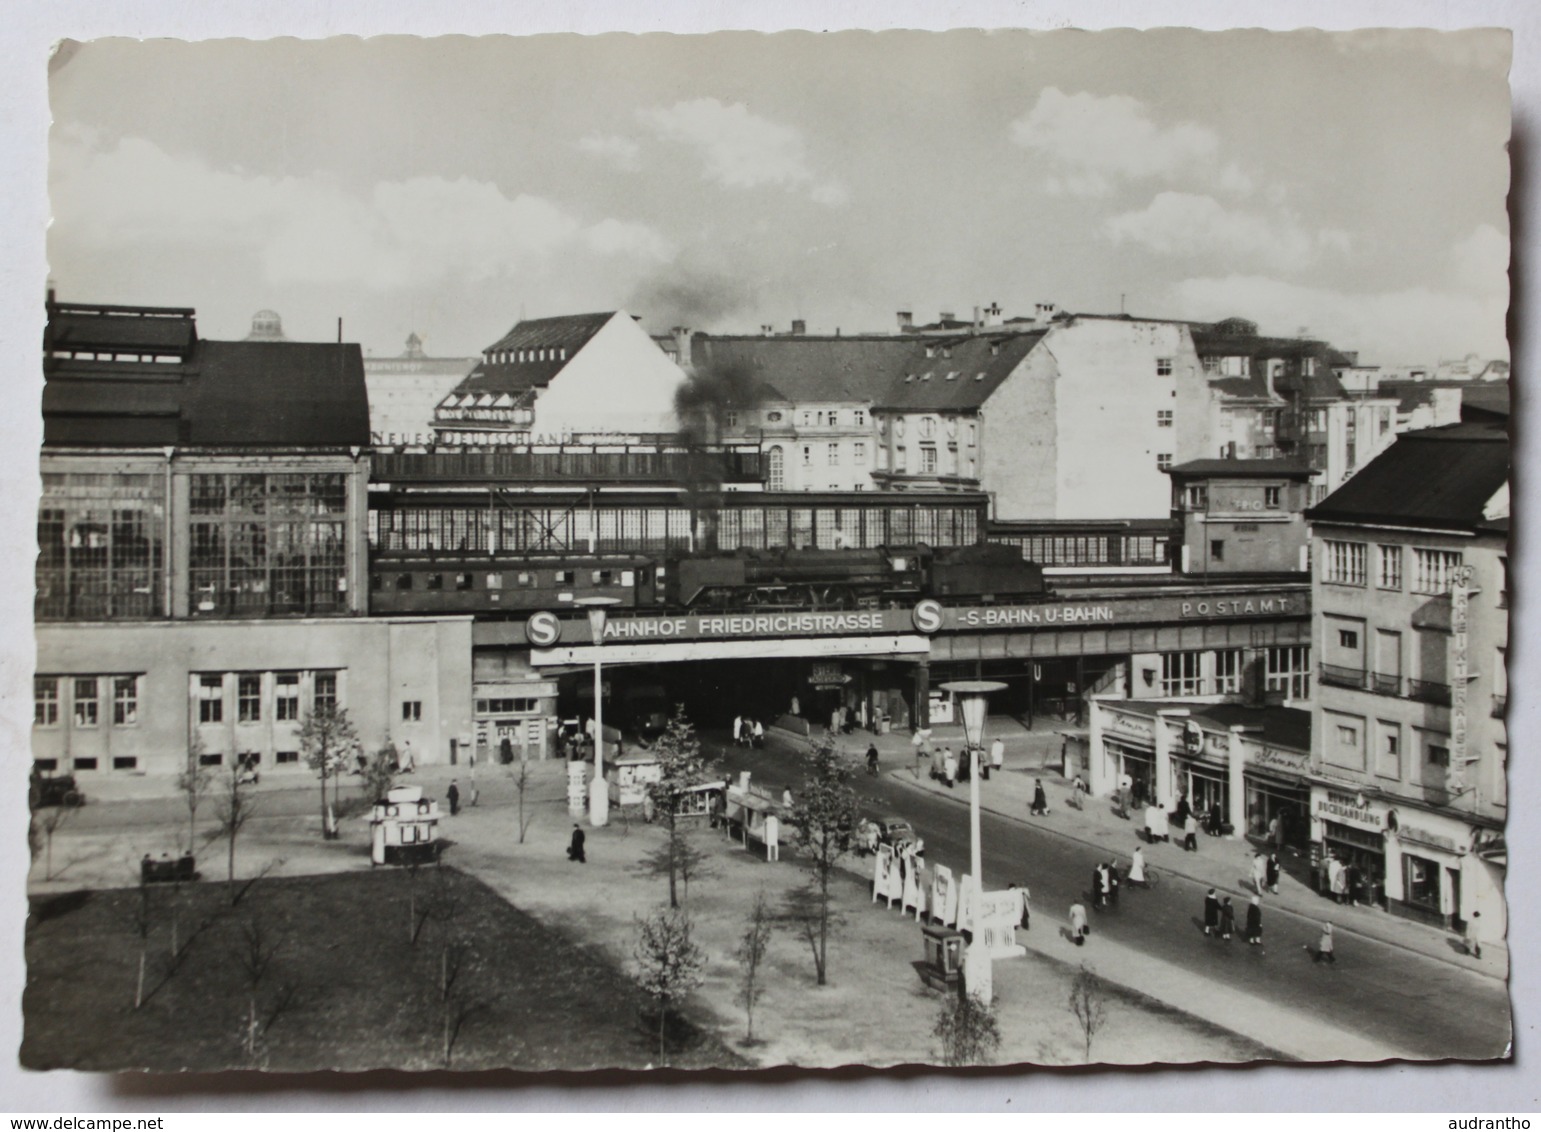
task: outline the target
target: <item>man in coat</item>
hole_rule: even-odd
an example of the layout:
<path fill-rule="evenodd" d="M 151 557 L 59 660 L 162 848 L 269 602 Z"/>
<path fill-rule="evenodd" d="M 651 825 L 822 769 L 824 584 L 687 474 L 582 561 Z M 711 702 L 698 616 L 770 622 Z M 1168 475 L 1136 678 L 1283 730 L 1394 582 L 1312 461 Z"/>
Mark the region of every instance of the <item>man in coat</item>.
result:
<path fill-rule="evenodd" d="M 1254 895 L 1251 899 L 1246 912 L 1245 927 L 1245 936 L 1249 945 L 1261 945 L 1262 919 L 1260 900 L 1260 896 Z"/>
<path fill-rule="evenodd" d="M 586 839 L 583 829 L 575 822 L 567 854 L 570 861 L 581 863 L 586 863 L 585 844 Z"/>
<path fill-rule="evenodd" d="M 1047 804 L 1046 794 L 1040 779 L 1034 779 L 1034 795 L 1032 804 L 1030 808 L 1030 816 L 1045 816 L 1049 812 Z"/>
<path fill-rule="evenodd" d="M 456 780 L 452 780 L 447 791 L 447 798 L 451 816 L 457 815 L 459 811 L 460 792 Z"/>
<path fill-rule="evenodd" d="M 1220 909 L 1220 902 L 1215 889 L 1211 887 L 1204 898 L 1204 931 L 1206 935 L 1213 935 L 1219 923 Z"/>
<path fill-rule="evenodd" d="M 1281 866 L 1277 852 L 1271 852 L 1267 859 L 1265 881 L 1270 892 L 1278 895 L 1281 872 Z"/>

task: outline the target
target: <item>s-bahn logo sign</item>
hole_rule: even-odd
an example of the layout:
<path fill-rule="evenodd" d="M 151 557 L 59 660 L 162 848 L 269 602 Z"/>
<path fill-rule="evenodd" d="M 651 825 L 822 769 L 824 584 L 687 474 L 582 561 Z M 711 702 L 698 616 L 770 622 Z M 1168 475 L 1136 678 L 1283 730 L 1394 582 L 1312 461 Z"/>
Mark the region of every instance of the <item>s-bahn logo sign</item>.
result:
<path fill-rule="evenodd" d="M 532 615 L 526 622 L 525 633 L 530 644 L 539 647 L 549 647 L 557 643 L 561 635 L 561 623 L 555 615 L 549 612 L 541 611 Z"/>
<path fill-rule="evenodd" d="M 945 611 L 940 603 L 932 599 L 924 599 L 916 604 L 912 612 L 912 620 L 914 627 L 922 633 L 929 635 L 939 631 L 945 623 Z"/>

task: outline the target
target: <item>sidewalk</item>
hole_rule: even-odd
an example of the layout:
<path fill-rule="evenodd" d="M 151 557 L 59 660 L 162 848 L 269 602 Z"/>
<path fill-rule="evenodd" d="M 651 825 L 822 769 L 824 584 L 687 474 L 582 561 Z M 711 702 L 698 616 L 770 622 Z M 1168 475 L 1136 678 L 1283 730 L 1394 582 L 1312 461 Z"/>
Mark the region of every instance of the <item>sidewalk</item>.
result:
<path fill-rule="evenodd" d="M 1059 835 L 1094 846 L 1126 862 L 1142 826 L 1137 817 L 1119 819 L 1107 798 L 1088 798 L 1083 812 L 1067 804 L 1071 791 L 1060 770 L 1061 730 L 1074 727 L 1070 722 L 1042 720 L 1031 732 L 1012 718 L 991 716 L 985 731 L 990 738 L 1000 737 L 1005 743 L 1004 771 L 980 783 L 981 808 L 995 815 L 1044 827 Z M 1286 861 L 1278 895 L 1264 896 L 1271 907 L 1315 921 L 1331 920 L 1337 928 L 1505 981 L 1509 970 L 1508 949 L 1502 942 L 1487 945 L 1480 960 L 1457 949 L 1457 937 L 1452 933 L 1368 907 L 1338 905 L 1320 896 L 1290 871 L 1302 872 L 1294 860 Z M 1254 846 L 1245 839 L 1214 838 L 1201 833 L 1198 852 L 1184 852 L 1179 837 L 1169 844 L 1143 845 L 1148 864 L 1161 871 L 1233 894 L 1252 891 L 1241 887 L 1249 873 Z M 917 763 L 910 735 L 874 736 L 859 732 L 843 738 L 844 745 L 861 753 L 871 744 L 877 744 L 884 774 L 899 783 L 968 804 L 969 792 L 966 782 L 951 790 L 929 778 L 929 764 Z M 1035 779 L 1041 779 L 1050 804 L 1048 817 L 1029 817 Z M 932 744 L 962 746 L 961 725 L 933 729 Z"/>

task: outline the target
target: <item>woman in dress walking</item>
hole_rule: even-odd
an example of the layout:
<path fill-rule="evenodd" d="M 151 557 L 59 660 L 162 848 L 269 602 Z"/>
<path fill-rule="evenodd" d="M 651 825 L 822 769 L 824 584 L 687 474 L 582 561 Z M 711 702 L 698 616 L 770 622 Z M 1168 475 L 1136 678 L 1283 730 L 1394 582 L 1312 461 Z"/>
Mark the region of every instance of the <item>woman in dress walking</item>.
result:
<path fill-rule="evenodd" d="M 1085 907 L 1078 901 L 1072 904 L 1069 914 L 1072 939 L 1076 946 L 1082 946 L 1087 932 L 1087 921 Z"/>
<path fill-rule="evenodd" d="M 1313 953 L 1309 944 L 1303 945 L 1306 951 L 1312 954 L 1314 962 L 1319 963 L 1324 961 L 1330 964 L 1335 964 L 1333 929 L 1330 921 L 1322 924 L 1321 933 L 1317 947 Z"/>
<path fill-rule="evenodd" d="M 1260 945 L 1262 941 L 1262 918 L 1260 898 L 1254 894 L 1246 911 L 1245 928 L 1245 937 L 1249 945 Z"/>

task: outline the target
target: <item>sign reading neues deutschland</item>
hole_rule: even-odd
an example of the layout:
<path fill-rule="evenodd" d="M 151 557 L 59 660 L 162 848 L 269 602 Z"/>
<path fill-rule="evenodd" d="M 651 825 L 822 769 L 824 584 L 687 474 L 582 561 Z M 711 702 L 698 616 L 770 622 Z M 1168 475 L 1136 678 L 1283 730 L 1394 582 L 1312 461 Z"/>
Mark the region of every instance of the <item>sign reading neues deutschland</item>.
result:
<path fill-rule="evenodd" d="M 929 597 L 906 609 L 756 613 L 714 613 L 644 616 L 611 615 L 604 624 L 604 643 L 634 643 L 654 641 L 800 637 L 911 633 L 931 634 L 985 630 L 1054 629 L 1264 617 L 1308 617 L 1308 594 L 1301 591 L 1260 592 L 1200 600 L 1191 595 L 1157 596 L 1149 595 L 1111 596 L 1096 600 L 974 607 L 948 607 Z M 540 647 L 593 643 L 587 618 L 562 618 L 544 611 L 530 616 L 523 629 L 528 643 Z"/>

